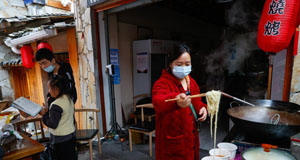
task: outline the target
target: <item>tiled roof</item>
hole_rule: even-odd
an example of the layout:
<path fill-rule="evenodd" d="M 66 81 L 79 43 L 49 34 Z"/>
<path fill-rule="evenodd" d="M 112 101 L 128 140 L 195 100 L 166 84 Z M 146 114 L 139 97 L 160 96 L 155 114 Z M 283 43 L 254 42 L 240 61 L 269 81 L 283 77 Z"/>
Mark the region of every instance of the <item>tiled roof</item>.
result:
<path fill-rule="evenodd" d="M 0 23 L 4 22 L 5 21 L 12 23 L 15 22 L 25 22 L 38 19 L 51 18 L 72 18 L 73 16 L 73 14 L 71 13 L 69 14 L 52 14 L 36 15 L 26 16 L 16 17 L 18 16 L 6 18 L 1 18 L 1 15 L 0 18 Z M 1 10 L 0 12 L 1 14 Z"/>
<path fill-rule="evenodd" d="M 9 37 L 16 38 L 25 36 L 30 34 L 34 32 L 40 31 L 46 29 L 60 28 L 73 27 L 75 26 L 75 23 L 73 22 L 66 24 L 68 23 L 61 22 L 59 23 L 55 23 L 52 25 L 42 25 L 38 27 L 30 28 L 26 28 L 23 30 L 22 30 L 15 32 L 9 34 Z"/>
<path fill-rule="evenodd" d="M 20 59 L 13 59 L 9 60 L 0 62 L 0 66 L 2 67 L 17 66 L 22 66 L 22 60 Z"/>
<path fill-rule="evenodd" d="M 69 22 L 73 20 L 74 22 L 74 14 L 70 11 L 57 8 L 46 5 L 32 4 L 24 6 L 24 0 L 0 0 L 0 36 L 7 37 L 10 33 L 23 30 L 28 27 L 30 28 L 34 27 L 38 27 L 42 25 L 51 25 L 58 22 L 67 21 Z"/>

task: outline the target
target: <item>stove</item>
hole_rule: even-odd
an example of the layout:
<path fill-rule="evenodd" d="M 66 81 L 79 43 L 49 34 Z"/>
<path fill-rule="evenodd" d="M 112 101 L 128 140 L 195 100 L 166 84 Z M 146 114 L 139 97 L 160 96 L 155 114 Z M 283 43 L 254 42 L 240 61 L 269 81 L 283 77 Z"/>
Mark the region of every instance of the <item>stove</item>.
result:
<path fill-rule="evenodd" d="M 298 159 L 300 159 L 300 133 L 297 134 L 291 137 L 291 151 L 294 156 Z"/>
<path fill-rule="evenodd" d="M 255 147 L 259 147 L 264 143 L 278 146 L 278 149 L 284 150 L 288 152 L 291 152 L 291 139 L 275 140 L 264 138 L 259 138 L 252 136 L 248 134 L 244 131 L 240 129 L 237 125 L 234 125 L 230 131 L 224 139 L 223 142 L 229 142 L 234 144 L 238 147 L 235 160 L 241 160 L 241 153 L 245 150 L 249 148 Z M 299 143 L 300 145 L 300 140 Z M 300 146 L 299 149 L 300 151 Z"/>
<path fill-rule="evenodd" d="M 234 125 L 228 134 L 224 139 L 223 141 L 226 142 L 231 142 L 233 141 L 247 144 L 251 144 L 253 146 L 259 146 L 263 143 L 279 146 L 277 147 L 285 149 L 290 149 L 290 145 L 291 143 L 290 139 L 281 139 L 277 140 L 265 138 L 258 138 L 254 136 L 248 134 L 244 131 L 239 128 L 238 126 Z"/>

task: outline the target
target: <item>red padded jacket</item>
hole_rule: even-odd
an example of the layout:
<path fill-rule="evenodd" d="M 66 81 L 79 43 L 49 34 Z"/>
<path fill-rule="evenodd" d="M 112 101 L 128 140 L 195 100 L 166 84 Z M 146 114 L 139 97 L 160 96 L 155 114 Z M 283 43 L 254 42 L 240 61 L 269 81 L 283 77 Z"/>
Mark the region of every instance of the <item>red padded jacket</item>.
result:
<path fill-rule="evenodd" d="M 153 87 L 152 94 L 152 102 L 154 106 L 156 113 L 156 120 L 155 125 L 156 131 L 155 144 L 156 160 L 199 160 L 199 141 L 198 132 L 196 126 L 196 122 L 190 107 L 182 108 L 177 105 L 176 101 L 168 102 L 166 104 L 165 100 L 168 99 L 175 98 L 179 94 L 185 92 L 181 84 L 178 79 L 168 72 L 163 70 L 161 77 L 155 83 Z M 201 98 L 193 98 L 192 103 L 194 107 L 197 114 L 198 114 L 201 108 L 207 106 L 201 100 Z M 198 94 L 200 93 L 199 88 L 194 79 L 190 78 L 190 89 L 191 95 Z"/>

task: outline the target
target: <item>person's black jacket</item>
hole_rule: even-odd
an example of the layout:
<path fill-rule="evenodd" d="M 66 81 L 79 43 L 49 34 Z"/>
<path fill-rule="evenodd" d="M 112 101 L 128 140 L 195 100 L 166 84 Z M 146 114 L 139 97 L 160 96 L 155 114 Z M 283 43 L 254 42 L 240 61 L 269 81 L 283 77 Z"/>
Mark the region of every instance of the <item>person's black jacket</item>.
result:
<path fill-rule="evenodd" d="M 73 101 L 74 105 L 77 99 L 77 92 L 76 90 L 74 78 L 72 69 L 69 63 L 65 63 L 63 62 L 61 63 L 57 63 L 61 66 L 60 67 L 58 71 L 58 75 L 62 76 L 66 76 L 67 77 L 69 86 L 71 91 L 71 95 L 70 96 Z M 48 102 L 48 106 L 50 106 L 50 105 L 55 99 L 50 96 L 50 93 L 47 94 Z M 48 73 L 49 78 L 52 78 L 54 76 L 53 72 L 49 72 L 51 73 Z"/>

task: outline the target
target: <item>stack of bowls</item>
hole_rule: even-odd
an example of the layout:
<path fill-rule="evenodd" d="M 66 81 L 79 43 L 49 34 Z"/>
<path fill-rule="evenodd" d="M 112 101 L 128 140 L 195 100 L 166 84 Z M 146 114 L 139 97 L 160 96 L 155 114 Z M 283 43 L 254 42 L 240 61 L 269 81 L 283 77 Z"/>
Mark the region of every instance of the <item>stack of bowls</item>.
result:
<path fill-rule="evenodd" d="M 222 142 L 217 144 L 218 148 L 228 151 L 230 154 L 229 160 L 234 160 L 236 154 L 237 148 L 238 147 L 234 144 L 226 142 Z"/>
<path fill-rule="evenodd" d="M 213 149 L 212 148 L 209 152 L 210 155 L 221 160 L 229 160 L 230 154 L 230 152 L 226 150 L 217 148 Z"/>
<path fill-rule="evenodd" d="M 222 142 L 217 145 L 218 147 L 219 148 L 211 149 L 209 152 L 210 156 L 205 157 L 200 160 L 234 160 L 236 154 L 237 146 L 235 144 L 224 142 Z"/>

